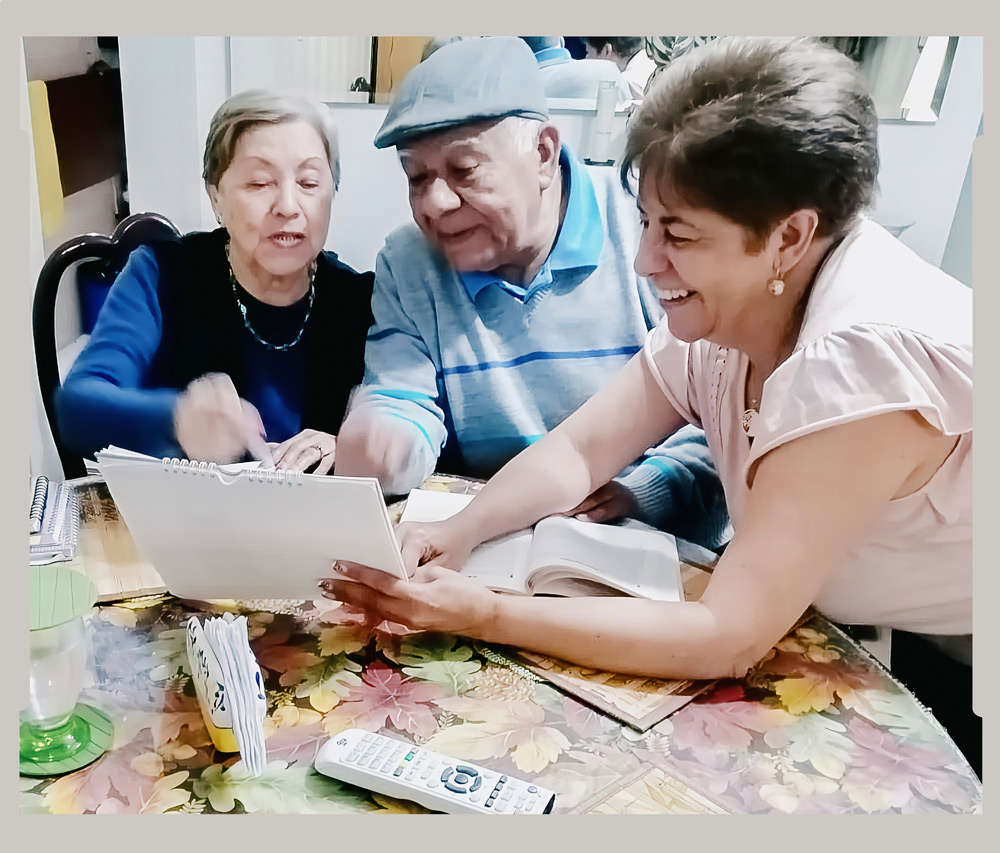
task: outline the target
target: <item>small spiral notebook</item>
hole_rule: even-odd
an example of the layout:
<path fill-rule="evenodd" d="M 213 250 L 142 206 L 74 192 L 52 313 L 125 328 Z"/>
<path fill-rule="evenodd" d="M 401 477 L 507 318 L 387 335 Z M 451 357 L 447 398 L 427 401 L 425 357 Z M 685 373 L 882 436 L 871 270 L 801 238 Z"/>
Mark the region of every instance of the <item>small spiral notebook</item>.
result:
<path fill-rule="evenodd" d="M 29 512 L 29 561 L 32 566 L 54 562 L 70 560 L 75 556 L 79 530 L 79 512 L 76 497 L 72 489 L 64 483 L 41 476 L 32 478 L 29 489 L 31 500 Z"/>
<path fill-rule="evenodd" d="M 263 469 L 252 463 L 228 465 L 172 459 L 158 459 L 111 446 L 95 455 L 100 471 L 140 554 L 150 561 L 171 593 L 179 597 L 206 600 L 225 598 L 311 600 L 320 597 L 316 583 L 332 574 L 331 563 L 338 559 L 362 563 L 405 578 L 405 570 L 377 478 L 326 476 Z"/>

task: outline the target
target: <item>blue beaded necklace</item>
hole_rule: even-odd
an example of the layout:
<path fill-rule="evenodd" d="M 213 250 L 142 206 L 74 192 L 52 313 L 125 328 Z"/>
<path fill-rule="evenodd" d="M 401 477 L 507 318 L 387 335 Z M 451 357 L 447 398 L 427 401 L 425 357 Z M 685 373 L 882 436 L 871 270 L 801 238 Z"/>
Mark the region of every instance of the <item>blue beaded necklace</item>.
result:
<path fill-rule="evenodd" d="M 247 308 L 239 295 L 238 282 L 233 271 L 230 254 L 230 244 L 228 240 L 225 248 L 232 290 L 245 327 L 255 340 L 266 348 L 274 351 L 283 352 L 289 350 L 298 344 L 302 337 L 310 317 L 313 306 L 315 293 L 314 282 L 317 266 L 317 261 L 313 261 L 310 266 L 309 277 L 308 306 L 300 329 L 294 339 L 284 344 L 274 344 L 262 338 L 251 325 L 247 315 Z"/>

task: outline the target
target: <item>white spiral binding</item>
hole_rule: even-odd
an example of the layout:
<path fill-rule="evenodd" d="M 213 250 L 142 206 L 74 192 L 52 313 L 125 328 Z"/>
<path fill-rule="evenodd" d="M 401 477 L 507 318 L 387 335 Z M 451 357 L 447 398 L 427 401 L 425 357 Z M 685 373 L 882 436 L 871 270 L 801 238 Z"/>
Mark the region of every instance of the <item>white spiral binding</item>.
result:
<path fill-rule="evenodd" d="M 66 540 L 71 549 L 75 552 L 79 532 L 80 522 L 79 498 L 75 491 L 71 491 L 69 497 L 67 509 L 69 516 L 67 524 L 67 535 Z"/>
<path fill-rule="evenodd" d="M 162 458 L 163 469 L 178 473 L 210 474 L 219 473 L 226 473 L 225 468 L 213 462 L 185 460 L 174 458 Z M 248 481 L 253 482 L 286 484 L 291 485 L 301 485 L 301 472 L 282 471 L 271 469 L 255 469 L 251 468 L 244 471 Z"/>
<path fill-rule="evenodd" d="M 213 473 L 218 466 L 216 463 L 212 462 L 188 460 L 183 460 L 176 458 L 162 458 L 163 467 L 176 473 Z"/>
<path fill-rule="evenodd" d="M 301 485 L 301 473 L 292 471 L 284 471 L 273 469 L 248 469 L 246 472 L 248 480 L 259 482 L 274 483 L 292 485 Z"/>

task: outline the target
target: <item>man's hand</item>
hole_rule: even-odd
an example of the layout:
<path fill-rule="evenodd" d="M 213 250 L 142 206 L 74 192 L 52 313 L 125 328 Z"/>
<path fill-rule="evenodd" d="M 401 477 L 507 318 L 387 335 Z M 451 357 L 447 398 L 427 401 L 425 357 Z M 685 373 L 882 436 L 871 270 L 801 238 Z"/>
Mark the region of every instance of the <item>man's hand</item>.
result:
<path fill-rule="evenodd" d="M 226 463 L 235 461 L 243 457 L 251 443 L 258 437 L 263 438 L 264 428 L 257 410 L 249 403 L 240 398 L 230 377 L 224 374 L 207 374 L 192 381 L 178 399 L 174 414 L 175 434 L 182 449 L 189 459 Z"/>
<path fill-rule="evenodd" d="M 596 490 L 576 507 L 564 515 L 584 521 L 597 522 L 606 522 L 616 520 L 623 517 L 634 517 L 639 508 L 638 502 L 633 494 L 617 481 L 612 480 Z"/>
<path fill-rule="evenodd" d="M 402 493 L 409 490 L 398 485 L 400 475 L 404 475 L 413 464 L 415 451 L 411 433 L 406 427 L 406 422 L 396 418 L 380 416 L 369 407 L 364 406 L 350 412 L 344 422 L 338 435 L 335 465 L 335 474 L 345 476 L 373 476 L 379 479 L 385 492 L 392 494 Z"/>

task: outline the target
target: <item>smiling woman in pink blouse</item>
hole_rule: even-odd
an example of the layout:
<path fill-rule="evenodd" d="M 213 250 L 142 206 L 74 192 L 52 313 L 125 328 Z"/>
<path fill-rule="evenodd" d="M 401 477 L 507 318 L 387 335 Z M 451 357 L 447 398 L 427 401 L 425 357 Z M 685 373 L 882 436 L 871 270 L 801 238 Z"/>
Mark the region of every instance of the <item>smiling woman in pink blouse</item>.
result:
<path fill-rule="evenodd" d="M 626 184 L 638 165 L 638 205 L 644 231 L 635 266 L 659 294 L 666 316 L 622 373 L 566 421 L 503 468 L 464 511 L 446 522 L 401 527 L 402 550 L 416 582 L 407 584 L 358 566 L 341 566 L 341 573 L 358 582 L 328 581 L 329 594 L 411 627 L 446 631 L 536 650 L 597 668 L 665 677 L 696 678 L 740 675 L 759 660 L 811 604 L 837 622 L 892 627 L 923 643 L 925 669 L 939 666 L 964 684 L 952 703 L 971 705 L 972 556 L 972 292 L 923 260 L 863 215 L 874 194 L 878 166 L 876 114 L 851 60 L 811 39 L 731 38 L 696 49 L 665 69 L 632 119 L 621 173 Z M 607 598 L 535 599 L 496 595 L 454 572 L 477 544 L 573 507 L 640 452 L 688 422 L 703 427 L 722 479 L 735 533 L 700 601 L 679 603 Z M 932 702 L 942 720 L 948 709 Z"/>

